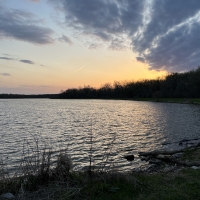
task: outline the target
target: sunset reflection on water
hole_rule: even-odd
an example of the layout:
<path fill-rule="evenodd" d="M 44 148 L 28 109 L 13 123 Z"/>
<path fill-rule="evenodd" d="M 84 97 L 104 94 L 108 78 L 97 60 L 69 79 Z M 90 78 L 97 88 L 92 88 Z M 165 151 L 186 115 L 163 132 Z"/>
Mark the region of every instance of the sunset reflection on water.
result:
<path fill-rule="evenodd" d="M 24 140 L 33 143 L 33 135 L 38 137 L 40 142 L 41 148 L 45 146 L 52 147 L 55 151 L 66 147 L 73 160 L 75 170 L 88 167 L 91 142 L 92 137 L 92 158 L 95 166 L 100 166 L 106 160 L 108 167 L 112 164 L 116 169 L 125 170 L 129 170 L 139 166 L 142 164 L 137 155 L 138 151 L 146 151 L 164 148 L 161 143 L 179 141 L 185 138 L 192 138 L 199 137 L 200 129 L 200 106 L 164 103 L 143 102 L 115 100 L 61 100 L 39 99 L 22 99 L 18 100 L 0 100 L 0 157 L 9 157 L 6 161 L 11 169 L 18 159 L 19 162 L 22 152 Z M 123 157 L 128 154 L 135 154 L 135 161 L 129 162 Z"/>

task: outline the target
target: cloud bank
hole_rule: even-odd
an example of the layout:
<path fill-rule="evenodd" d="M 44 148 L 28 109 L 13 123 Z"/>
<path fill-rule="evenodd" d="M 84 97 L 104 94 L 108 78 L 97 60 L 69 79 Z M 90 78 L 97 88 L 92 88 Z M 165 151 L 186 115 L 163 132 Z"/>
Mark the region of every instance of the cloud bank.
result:
<path fill-rule="evenodd" d="M 186 1 L 180 0 L 113 0 L 73 0 L 56 0 L 65 16 L 65 23 L 67 27 L 71 27 L 80 33 L 84 36 L 88 36 L 97 40 L 107 43 L 108 48 L 114 50 L 120 50 L 131 47 L 133 51 L 137 54 L 136 60 L 147 63 L 151 69 L 173 71 L 183 71 L 195 68 L 200 64 L 200 47 L 199 43 L 200 39 L 200 0 L 190 0 Z M 48 0 L 52 2 L 54 0 Z"/>
<path fill-rule="evenodd" d="M 9 10 L 2 6 L 0 6 L 0 39 L 9 38 L 11 38 L 28 42 L 41 45 L 44 44 L 48 44 L 53 42 L 52 36 L 53 32 L 50 28 L 46 28 L 40 25 L 40 20 L 36 19 L 34 15 L 28 12 L 17 10 Z"/>

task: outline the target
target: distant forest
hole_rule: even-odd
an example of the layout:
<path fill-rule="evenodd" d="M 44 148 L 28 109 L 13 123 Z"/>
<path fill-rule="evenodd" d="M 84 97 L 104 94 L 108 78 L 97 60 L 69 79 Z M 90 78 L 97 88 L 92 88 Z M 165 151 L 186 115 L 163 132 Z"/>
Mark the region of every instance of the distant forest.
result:
<path fill-rule="evenodd" d="M 139 81 L 127 82 L 122 83 L 116 82 L 112 85 L 108 83 L 97 89 L 89 86 L 85 86 L 81 88 L 73 88 L 63 91 L 59 94 L 59 98 L 68 99 L 123 99 L 146 98 L 200 98 L 200 66 L 195 70 L 190 71 L 182 73 L 172 73 L 168 74 L 165 78 L 159 78 L 152 80 L 147 80 L 147 79 Z"/>
<path fill-rule="evenodd" d="M 3 93 L 5 94 L 0 94 L 0 99 L 4 99 L 4 98 L 8 99 L 12 99 L 15 98 L 13 99 L 26 98 L 59 98 L 59 94 L 42 94 L 34 95 L 33 93 L 33 95 L 17 94 L 7 94 Z"/>
<path fill-rule="evenodd" d="M 56 99 L 60 98 L 65 99 L 126 99 L 149 98 L 200 98 L 200 66 L 195 70 L 190 71 L 182 73 L 171 73 L 167 75 L 167 76 L 163 78 L 159 78 L 152 80 L 144 79 L 146 80 L 127 82 L 116 82 L 112 85 L 108 83 L 97 89 L 89 86 L 86 86 L 78 88 L 72 88 L 65 91 L 60 92 L 60 94 L 44 94 L 38 95 L 4 94 L 0 94 L 0 98 L 52 98 Z"/>

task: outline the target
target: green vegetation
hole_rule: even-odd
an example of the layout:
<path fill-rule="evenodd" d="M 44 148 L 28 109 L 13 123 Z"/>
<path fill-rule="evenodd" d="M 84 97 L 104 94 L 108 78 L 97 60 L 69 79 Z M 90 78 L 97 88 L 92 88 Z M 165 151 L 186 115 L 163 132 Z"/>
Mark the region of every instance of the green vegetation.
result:
<path fill-rule="evenodd" d="M 90 199 L 103 200 L 107 199 L 114 200 L 122 200 L 120 199 L 129 200 L 136 199 L 141 200 L 152 199 L 164 199 L 168 200 L 177 199 L 197 199 L 200 197 L 200 193 L 199 189 L 200 185 L 200 170 L 187 169 L 182 171 L 177 174 L 135 174 L 129 175 L 128 179 L 123 178 L 125 177 L 109 179 L 105 182 L 101 181 L 89 183 L 84 187 L 81 194 Z"/>
<path fill-rule="evenodd" d="M 192 149 L 186 149 L 184 153 L 181 158 L 182 161 L 188 160 L 189 161 L 195 161 L 200 160 L 200 149 L 190 150 Z"/>
<path fill-rule="evenodd" d="M 200 99 L 200 67 L 196 68 L 198 69 L 187 72 L 181 73 L 174 73 L 168 74 L 165 78 L 161 79 L 160 78 L 153 80 L 144 80 L 133 82 L 125 82 L 121 83 L 116 81 L 113 85 L 107 83 L 98 89 L 89 86 L 85 86 L 82 88 L 76 88 L 68 89 L 60 93 L 59 98 L 74 99 L 132 99 L 137 100 L 152 98 L 158 101 L 162 98 L 164 100 L 168 101 L 170 97 L 172 101 L 178 102 L 182 101 L 186 102 L 190 99 L 193 98 L 192 102 L 200 102 L 199 97 Z M 182 98 L 179 100 L 176 98 Z"/>
<path fill-rule="evenodd" d="M 63 179 L 63 182 L 56 181 L 50 181 L 45 184 L 40 182 L 36 182 L 40 179 L 32 179 L 36 181 L 27 183 L 31 187 L 24 190 L 24 199 L 37 199 L 41 198 L 42 193 L 37 192 L 43 189 L 43 195 L 45 195 L 44 199 L 48 199 L 48 195 L 53 197 L 51 199 L 65 200 L 78 199 L 86 199 L 103 200 L 107 199 L 112 200 L 130 200 L 134 199 L 143 200 L 150 199 L 148 200 L 161 199 L 171 200 L 174 199 L 196 199 L 200 198 L 200 169 L 185 169 L 176 174 L 175 173 L 161 174 L 141 174 L 143 173 L 121 174 L 114 173 L 104 174 L 94 173 L 92 179 L 90 179 L 87 173 L 76 172 L 71 172 L 66 179 Z M 10 182 L 9 185 L 11 187 L 15 187 L 15 190 L 20 190 L 20 185 L 17 187 L 14 182 Z M 14 190 L 8 190 L 12 192 Z M 59 188 L 54 188 L 57 186 Z M 13 193 L 16 195 L 18 193 Z"/>

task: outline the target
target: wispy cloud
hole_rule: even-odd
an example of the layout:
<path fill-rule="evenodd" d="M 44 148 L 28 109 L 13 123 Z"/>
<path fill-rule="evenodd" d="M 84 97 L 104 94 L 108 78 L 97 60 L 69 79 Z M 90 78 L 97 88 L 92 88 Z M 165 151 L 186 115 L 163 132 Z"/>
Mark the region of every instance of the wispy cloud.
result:
<path fill-rule="evenodd" d="M 29 1 L 36 2 L 40 2 L 40 0 L 31 0 Z"/>
<path fill-rule="evenodd" d="M 7 60 L 16 60 L 14 58 L 4 57 L 0 57 L 0 59 Z"/>
<path fill-rule="evenodd" d="M 1 73 L 2 76 L 11 76 L 11 74 L 7 73 Z"/>
<path fill-rule="evenodd" d="M 22 62 L 22 63 L 34 65 L 38 63 L 36 63 L 34 61 L 27 59 L 22 59 L 11 57 L 0 57 L 1 60 L 13 61 Z M 43 64 L 37 64 L 40 66 L 45 67 Z M 10 56 L 8 54 L 4 54 L 2 55 L 7 55 Z"/>
<path fill-rule="evenodd" d="M 42 87 L 47 88 L 53 87 L 53 85 L 38 85 L 38 87 Z"/>
<path fill-rule="evenodd" d="M 27 88 L 25 87 L 31 88 L 36 86 L 32 85 L 20 85 L 20 87 L 24 87 Z"/>
<path fill-rule="evenodd" d="M 46 88 L 53 87 L 53 85 L 20 85 L 20 87 L 29 88 L 35 88 L 39 87 Z"/>
<path fill-rule="evenodd" d="M 76 73 L 82 69 L 86 67 L 84 66 L 82 67 L 81 67 L 74 72 Z"/>
<path fill-rule="evenodd" d="M 57 39 L 61 42 L 64 42 L 68 44 L 68 45 L 72 45 L 73 44 L 72 40 L 68 37 L 64 35 L 61 35 L 63 36 Z"/>
<path fill-rule="evenodd" d="M 25 63 L 30 64 L 35 64 L 33 61 L 29 60 L 21 60 L 19 61 Z"/>
<path fill-rule="evenodd" d="M 102 44 L 95 43 L 89 44 L 89 47 L 87 48 L 92 49 L 97 49 L 102 46 L 100 45 Z"/>

